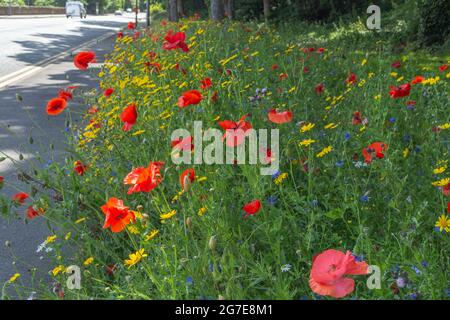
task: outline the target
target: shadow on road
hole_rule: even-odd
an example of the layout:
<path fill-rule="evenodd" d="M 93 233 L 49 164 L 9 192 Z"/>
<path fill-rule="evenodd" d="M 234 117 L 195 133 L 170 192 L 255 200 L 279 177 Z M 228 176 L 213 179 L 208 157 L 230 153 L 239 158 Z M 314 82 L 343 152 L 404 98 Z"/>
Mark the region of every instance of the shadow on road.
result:
<path fill-rule="evenodd" d="M 96 38 L 108 32 L 114 32 L 121 28 L 125 27 L 127 19 L 122 21 L 80 21 L 82 26 L 75 32 L 73 31 L 68 31 L 68 34 L 36 33 L 31 36 L 36 37 L 36 41 L 30 40 L 15 40 L 14 42 L 22 47 L 21 48 L 20 52 L 6 57 L 29 64 L 35 64 L 45 59 L 66 51 L 88 41 Z M 45 42 L 44 42 L 39 39 L 45 39 Z"/>

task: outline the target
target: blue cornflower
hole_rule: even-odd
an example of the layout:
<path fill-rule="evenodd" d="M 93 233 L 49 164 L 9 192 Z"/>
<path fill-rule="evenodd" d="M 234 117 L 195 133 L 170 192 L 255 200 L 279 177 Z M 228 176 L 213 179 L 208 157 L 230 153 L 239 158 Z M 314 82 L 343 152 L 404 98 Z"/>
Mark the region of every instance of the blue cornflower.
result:
<path fill-rule="evenodd" d="M 389 120 L 389 122 L 393 123 L 397 120 L 393 117 L 391 117 Z"/>
<path fill-rule="evenodd" d="M 346 132 L 344 136 L 344 137 L 347 142 L 350 138 L 350 133 L 348 132 Z"/>
<path fill-rule="evenodd" d="M 366 195 L 361 196 L 360 199 L 362 202 L 368 202 L 369 200 L 369 196 L 365 194 Z"/>
<path fill-rule="evenodd" d="M 189 285 L 193 285 L 194 283 L 194 281 L 192 277 L 191 276 L 187 276 L 189 277 L 186 277 L 186 284 Z"/>
<path fill-rule="evenodd" d="M 417 267 L 413 265 L 412 267 L 411 265 L 412 271 L 413 269 L 416 273 L 417 274 L 422 274 L 421 270 L 417 268 Z"/>
<path fill-rule="evenodd" d="M 274 195 L 273 196 L 269 196 L 267 199 L 267 203 L 270 205 L 275 205 L 277 203 L 278 199 L 278 197 Z"/>
<path fill-rule="evenodd" d="M 337 161 L 335 164 L 337 167 L 343 167 L 344 163 L 344 161 L 342 160 Z"/>

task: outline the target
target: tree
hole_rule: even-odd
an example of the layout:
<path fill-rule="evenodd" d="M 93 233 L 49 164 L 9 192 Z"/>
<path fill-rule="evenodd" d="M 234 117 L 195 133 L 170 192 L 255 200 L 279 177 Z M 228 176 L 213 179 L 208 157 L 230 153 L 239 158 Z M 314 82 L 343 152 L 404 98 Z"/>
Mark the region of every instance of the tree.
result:
<path fill-rule="evenodd" d="M 183 0 L 177 0 L 177 9 L 178 17 L 180 17 L 184 16 L 184 13 Z"/>
<path fill-rule="evenodd" d="M 270 12 L 270 0 L 263 0 L 263 4 L 264 18 L 267 20 L 269 18 Z"/>
<path fill-rule="evenodd" d="M 169 21 L 174 21 L 174 22 L 178 21 L 178 15 L 177 0 L 168 0 L 168 5 Z"/>
<path fill-rule="evenodd" d="M 221 0 L 211 0 L 211 19 L 216 21 L 221 20 L 224 18 L 224 12 L 223 1 Z"/>
<path fill-rule="evenodd" d="M 230 20 L 234 18 L 234 0 L 224 0 L 224 8 L 225 16 Z"/>

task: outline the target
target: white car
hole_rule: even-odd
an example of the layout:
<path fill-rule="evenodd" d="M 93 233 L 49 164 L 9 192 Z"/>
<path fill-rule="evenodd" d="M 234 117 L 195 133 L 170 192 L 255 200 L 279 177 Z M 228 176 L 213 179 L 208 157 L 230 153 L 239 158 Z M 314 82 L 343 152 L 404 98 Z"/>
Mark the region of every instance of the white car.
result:
<path fill-rule="evenodd" d="M 123 15 L 123 12 L 120 10 L 116 10 L 114 13 L 114 15 L 119 16 Z"/>
<path fill-rule="evenodd" d="M 65 9 L 66 7 L 66 16 L 67 18 L 71 17 L 75 17 L 86 18 L 86 10 L 83 3 L 79 1 L 67 1 L 66 4 Z"/>

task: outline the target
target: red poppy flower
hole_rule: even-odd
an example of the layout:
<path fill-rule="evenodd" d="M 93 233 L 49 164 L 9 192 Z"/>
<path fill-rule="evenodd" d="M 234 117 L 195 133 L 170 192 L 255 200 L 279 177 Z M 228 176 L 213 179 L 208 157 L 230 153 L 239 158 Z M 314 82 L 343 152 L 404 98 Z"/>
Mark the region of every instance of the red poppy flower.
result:
<path fill-rule="evenodd" d="M 439 71 L 442 72 L 443 72 L 448 69 L 448 65 L 444 64 L 440 66 L 439 67 Z"/>
<path fill-rule="evenodd" d="M 174 34 L 171 29 L 169 30 L 164 39 L 165 39 L 165 43 L 163 45 L 163 49 L 166 50 L 180 49 L 185 52 L 189 52 L 189 49 L 185 41 L 186 36 L 184 32 L 178 32 Z"/>
<path fill-rule="evenodd" d="M 192 136 L 189 136 L 183 139 L 178 139 L 171 141 L 171 145 L 173 149 L 183 151 L 191 151 L 194 149 L 194 145 L 192 143 Z"/>
<path fill-rule="evenodd" d="M 388 145 L 383 142 L 375 142 L 371 144 L 368 147 L 363 149 L 362 152 L 363 155 L 366 163 L 371 163 L 372 161 L 375 157 L 380 159 L 384 158 L 384 156 L 383 152 L 387 150 L 388 149 Z"/>
<path fill-rule="evenodd" d="M 184 92 L 183 95 L 178 98 L 178 104 L 179 108 L 184 108 L 190 105 L 195 105 L 200 103 L 202 99 L 202 96 L 200 92 L 196 90 L 189 90 L 191 91 Z"/>
<path fill-rule="evenodd" d="M 421 76 L 417 76 L 410 82 L 413 84 L 415 84 L 422 83 L 425 78 Z"/>
<path fill-rule="evenodd" d="M 88 68 L 89 64 L 95 62 L 95 53 L 91 51 L 87 52 L 81 52 L 77 54 L 74 58 L 74 64 L 77 68 L 81 70 L 85 70 Z"/>
<path fill-rule="evenodd" d="M 126 185 L 132 185 L 128 190 L 129 195 L 133 193 L 144 192 L 149 192 L 155 188 L 162 180 L 162 176 L 160 170 L 163 167 L 164 163 L 160 162 L 150 162 L 148 167 L 139 167 L 133 170 L 124 178 L 123 183 Z"/>
<path fill-rule="evenodd" d="M 401 67 L 401 63 L 398 59 L 397 61 L 395 61 L 390 65 L 394 68 L 398 68 L 397 69 Z"/>
<path fill-rule="evenodd" d="M 273 64 L 271 67 L 272 70 L 276 70 L 280 67 L 276 64 Z"/>
<path fill-rule="evenodd" d="M 317 49 L 317 53 L 321 53 L 320 54 L 324 52 L 325 50 L 326 49 L 321 47 Z"/>
<path fill-rule="evenodd" d="M 121 120 L 124 124 L 122 130 L 126 132 L 130 130 L 135 124 L 138 116 L 136 106 L 135 104 L 129 104 L 122 112 L 120 118 Z"/>
<path fill-rule="evenodd" d="M 356 83 L 357 79 L 357 78 L 356 74 L 352 73 L 350 73 L 347 78 L 346 81 L 347 84 L 352 84 L 352 85 Z"/>
<path fill-rule="evenodd" d="M 30 198 L 29 197 L 29 195 L 27 193 L 23 192 L 19 192 L 12 197 L 12 201 L 20 205 L 24 203 L 26 199 Z"/>
<path fill-rule="evenodd" d="M 325 88 L 325 86 L 321 83 L 317 85 L 316 84 L 315 91 L 318 95 L 319 95 L 323 93 Z"/>
<path fill-rule="evenodd" d="M 133 22 L 129 22 L 127 26 L 128 29 L 130 30 L 134 30 L 136 28 L 136 24 Z"/>
<path fill-rule="evenodd" d="M 397 87 L 393 86 L 390 86 L 390 90 L 391 89 L 389 93 L 392 99 L 393 98 L 399 98 L 408 96 L 410 93 L 411 85 L 408 83 L 404 84 L 403 84 Z"/>
<path fill-rule="evenodd" d="M 2 176 L 0 176 L 0 190 L 3 188 L 4 184 L 4 177 Z"/>
<path fill-rule="evenodd" d="M 104 95 L 107 99 L 108 98 L 113 94 L 114 90 L 113 88 L 108 88 L 104 91 Z"/>
<path fill-rule="evenodd" d="M 235 122 L 230 120 L 226 120 L 218 122 L 219 126 L 226 131 L 223 137 L 223 140 L 226 139 L 226 145 L 230 147 L 234 147 L 239 145 L 243 142 L 245 138 L 249 133 L 249 131 L 252 127 L 250 123 L 244 120 L 249 115 L 243 115 L 238 122 Z"/>
<path fill-rule="evenodd" d="M 261 208 L 261 204 L 260 200 L 256 199 L 248 203 L 243 206 L 243 210 L 247 213 L 244 216 L 244 218 L 247 218 L 248 216 L 256 214 L 260 209 Z"/>
<path fill-rule="evenodd" d="M 124 206 L 123 201 L 116 198 L 110 198 L 106 204 L 101 207 L 102 212 L 106 215 L 105 220 L 103 227 L 104 229 L 111 228 L 111 231 L 115 233 L 120 232 L 130 223 L 135 221 L 135 215 L 128 207 Z"/>
<path fill-rule="evenodd" d="M 286 123 L 292 121 L 293 117 L 293 115 L 291 111 L 287 111 L 279 112 L 275 109 L 273 109 L 268 112 L 268 119 L 272 122 L 277 124 L 281 124 Z"/>
<path fill-rule="evenodd" d="M 57 97 L 59 98 L 54 98 L 50 100 L 49 101 L 47 105 L 46 110 L 47 114 L 53 116 L 60 115 L 58 114 L 62 113 L 67 106 L 67 102 L 65 99 L 61 98 Z"/>
<path fill-rule="evenodd" d="M 119 39 L 123 37 L 124 36 L 123 32 L 119 31 L 118 33 L 117 31 L 117 38 Z"/>
<path fill-rule="evenodd" d="M 37 216 L 44 215 L 45 211 L 41 208 L 37 210 L 35 210 L 33 206 L 29 206 L 27 209 L 26 214 L 28 219 L 31 220 L 37 217 Z"/>
<path fill-rule="evenodd" d="M 206 78 L 202 80 L 201 81 L 201 89 L 205 90 L 211 87 L 212 86 L 212 82 L 210 78 Z"/>
<path fill-rule="evenodd" d="M 304 73 L 309 73 L 310 69 L 308 67 L 304 67 L 303 70 Z"/>
<path fill-rule="evenodd" d="M 357 262 L 349 250 L 345 253 L 336 250 L 330 249 L 321 253 L 313 258 L 313 263 L 311 268 L 309 284 L 312 291 L 319 295 L 330 296 L 336 298 L 341 298 L 353 292 L 355 283 L 353 279 L 344 277 L 347 275 L 363 275 L 368 273 L 368 265 L 365 261 Z"/>
<path fill-rule="evenodd" d="M 279 79 L 282 80 L 289 78 L 287 77 L 289 76 L 285 73 L 282 73 L 279 75 Z"/>
<path fill-rule="evenodd" d="M 185 191 L 189 190 L 190 186 L 195 180 L 195 170 L 192 168 L 188 169 L 187 169 L 180 175 L 179 179 L 182 189 Z"/>
<path fill-rule="evenodd" d="M 63 99 L 67 101 L 70 99 L 71 101 L 73 98 L 72 90 L 68 89 L 65 90 L 59 90 L 58 97 Z"/>
<path fill-rule="evenodd" d="M 445 196 L 449 196 L 450 194 L 450 183 L 446 185 L 447 186 L 442 187 L 442 192 L 444 195 Z"/>
<path fill-rule="evenodd" d="M 82 176 L 85 172 L 87 170 L 87 166 L 82 164 L 82 162 L 78 160 L 78 161 L 75 162 L 74 170 L 78 175 Z"/>

